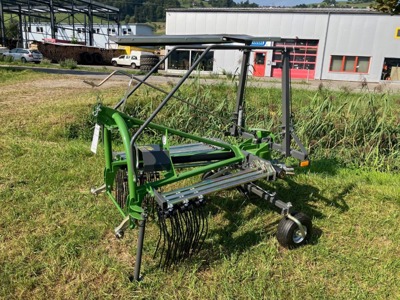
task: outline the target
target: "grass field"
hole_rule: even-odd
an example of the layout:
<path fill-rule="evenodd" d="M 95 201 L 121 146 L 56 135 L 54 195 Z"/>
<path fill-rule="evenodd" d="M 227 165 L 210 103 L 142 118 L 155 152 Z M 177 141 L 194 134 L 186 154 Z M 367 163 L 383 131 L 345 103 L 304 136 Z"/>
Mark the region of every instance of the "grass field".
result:
<path fill-rule="evenodd" d="M 134 299 L 399 299 L 400 257 L 399 207 L 400 203 L 399 142 L 399 95 L 370 94 L 364 95 L 325 90 L 317 92 L 294 90 L 292 94 L 301 137 L 313 134 L 307 141 L 313 151 L 311 168 L 298 170 L 297 175 L 271 184 L 282 200 L 292 202 L 295 207 L 312 217 L 315 228 L 309 244 L 296 250 L 286 250 L 279 245 L 274 236 L 280 216 L 261 200 L 255 199 L 245 201 L 239 193 L 228 191 L 211 197 L 208 207 L 210 230 L 203 249 L 197 257 L 165 272 L 157 268 L 157 261 L 152 258 L 158 236 L 158 227 L 150 220 L 146 233 L 143 263 L 144 280 L 139 283 L 131 281 L 134 265 L 137 230 L 127 231 L 123 240 L 115 240 L 112 230 L 122 219 L 105 194 L 95 197 L 89 193 L 90 187 L 101 184 L 104 164 L 101 145 L 96 156 L 90 152 L 90 137 L 93 125 L 90 114 L 99 97 L 107 104 L 115 103 L 123 94 L 125 84 L 107 84 L 96 91 L 84 85 L 81 78 L 40 74 L 27 71 L 0 71 L 0 298 L 5 299 Z M 248 90 L 248 107 L 267 107 L 267 119 L 256 115 L 257 110 L 249 110 L 248 115 L 254 126 L 269 125 L 268 119 L 278 119 L 274 109 L 279 108 L 279 91 L 272 89 Z M 190 86 L 182 92 L 198 103 L 219 97 L 235 102 L 227 83 L 223 86 Z M 145 115 L 157 101 L 157 97 L 146 89 L 129 109 Z M 198 113 L 187 123 L 178 118 L 172 121 L 177 126 L 189 126 L 191 122 L 203 122 Z M 380 144 L 367 146 L 358 132 L 359 126 L 364 135 Z M 214 102 L 207 102 L 209 111 L 229 111 Z M 319 112 L 319 124 L 329 124 L 328 128 L 310 123 Z M 374 159 L 361 156 L 366 151 L 375 151 Z M 179 107 L 171 106 L 160 119 L 164 118 Z M 366 115 L 371 106 L 377 117 Z M 213 119 L 211 129 L 221 126 Z M 363 121 L 358 115 L 368 119 L 369 123 Z M 342 118 L 334 119 L 334 113 Z"/>

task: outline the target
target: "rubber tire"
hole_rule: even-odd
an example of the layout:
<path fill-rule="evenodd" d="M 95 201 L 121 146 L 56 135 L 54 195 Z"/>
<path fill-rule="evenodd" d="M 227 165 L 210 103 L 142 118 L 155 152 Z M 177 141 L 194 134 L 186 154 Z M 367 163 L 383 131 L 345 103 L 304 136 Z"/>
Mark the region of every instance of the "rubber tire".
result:
<path fill-rule="evenodd" d="M 97 53 L 93 53 L 92 56 L 93 60 L 96 65 L 99 65 L 103 64 L 104 61 L 102 56 L 101 54 L 96 52 Z"/>
<path fill-rule="evenodd" d="M 132 63 L 131 66 L 131 68 L 136 69 L 136 67 L 137 67 L 135 63 Z"/>
<path fill-rule="evenodd" d="M 159 58 L 157 56 L 147 57 L 143 57 L 143 55 L 140 59 L 141 66 L 142 65 L 149 65 L 153 66 L 157 64 L 159 62 Z"/>
<path fill-rule="evenodd" d="M 284 247 L 289 249 L 293 249 L 305 244 L 309 239 L 311 235 L 312 231 L 312 221 L 308 216 L 300 212 L 291 214 L 300 221 L 302 225 L 306 227 L 306 235 L 304 239 L 299 242 L 295 242 L 293 238 L 295 233 L 298 228 L 297 224 L 291 220 L 285 217 L 279 222 L 277 231 L 276 236 L 279 243 Z"/>
<path fill-rule="evenodd" d="M 141 71 L 148 71 L 152 70 L 153 66 L 143 65 L 141 65 L 140 68 Z M 154 73 L 157 73 L 157 71 L 156 69 Z"/>
<path fill-rule="evenodd" d="M 22 57 L 21 60 L 22 63 L 26 63 L 27 62 L 26 58 Z"/>
<path fill-rule="evenodd" d="M 118 65 L 116 61 L 112 61 L 112 65 L 115 67 L 119 66 Z"/>
<path fill-rule="evenodd" d="M 82 64 L 89 64 L 87 65 L 93 64 L 93 58 L 91 54 L 87 52 L 84 52 L 80 54 L 80 57 Z"/>

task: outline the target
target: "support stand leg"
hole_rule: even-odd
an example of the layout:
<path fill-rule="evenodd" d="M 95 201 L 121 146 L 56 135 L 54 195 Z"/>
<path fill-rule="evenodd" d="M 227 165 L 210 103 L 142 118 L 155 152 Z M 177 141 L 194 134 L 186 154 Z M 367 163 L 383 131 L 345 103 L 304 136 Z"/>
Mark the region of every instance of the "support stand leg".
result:
<path fill-rule="evenodd" d="M 139 222 L 139 232 L 137 246 L 136 260 L 134 272 L 134 279 L 135 281 L 139 281 L 141 280 L 140 276 L 140 272 L 142 255 L 144 238 L 146 221 L 146 215 L 143 215 L 143 220 Z"/>

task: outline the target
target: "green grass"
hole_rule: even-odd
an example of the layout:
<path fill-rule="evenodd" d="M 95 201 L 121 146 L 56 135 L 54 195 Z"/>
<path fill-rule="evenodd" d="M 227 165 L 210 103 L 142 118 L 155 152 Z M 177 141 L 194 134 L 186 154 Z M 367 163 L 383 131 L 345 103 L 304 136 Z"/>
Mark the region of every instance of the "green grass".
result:
<path fill-rule="evenodd" d="M 344 152 L 324 152 L 319 148 L 320 143 L 314 144 L 316 151 L 310 169 L 300 169 L 295 176 L 265 186 L 277 191 L 282 200 L 292 202 L 294 206 L 312 217 L 315 228 L 310 244 L 295 250 L 287 250 L 279 246 L 274 236 L 280 217 L 264 202 L 254 198 L 245 202 L 239 193 L 228 191 L 211 197 L 207 210 L 210 222 L 210 230 L 206 245 L 198 256 L 166 272 L 160 271 L 152 258 L 159 232 L 154 222 L 150 221 L 146 233 L 143 263 L 144 281 L 139 283 L 129 281 L 133 273 L 137 233 L 137 229 L 126 232 L 124 240 L 115 240 L 111 230 L 120 223 L 120 215 L 105 195 L 94 197 L 89 192 L 90 187 L 101 183 L 104 163 L 101 146 L 97 155 L 90 153 L 91 111 L 100 93 L 105 104 L 115 103 L 123 93 L 123 87 L 103 88 L 99 91 L 74 83 L 73 90 L 59 83 L 66 80 L 65 76 L 46 75 L 25 71 L 0 71 L 0 291 L 0 299 L 51 299 L 116 299 L 120 298 L 163 299 L 398 299 L 400 295 L 397 285 L 400 279 L 400 232 L 398 228 L 400 201 L 400 175 L 397 169 L 381 173 L 373 164 L 365 162 L 361 168 L 349 167 Z M 224 84 L 208 87 L 197 84 L 189 87 L 181 93 L 196 103 L 206 103 L 206 109 L 212 113 L 225 112 L 228 117 L 230 110 L 219 106 L 219 101 L 207 102 L 208 99 L 226 99 L 227 107 L 236 97 Z M 293 94 L 296 120 L 300 119 L 301 108 L 309 104 L 310 113 L 315 115 L 319 103 L 323 107 L 325 96 L 336 95 L 337 102 L 364 97 L 359 94 L 345 94 L 326 90 L 318 93 L 295 90 Z M 267 116 L 275 120 L 280 116 L 273 111 L 279 107 L 279 91 L 274 89 L 248 89 L 249 106 L 268 107 Z M 139 104 L 128 107 L 143 115 L 159 102 L 159 96 L 146 89 L 142 95 L 148 100 L 134 99 Z M 375 103 L 378 112 L 384 105 L 393 110 L 390 115 L 398 116 L 398 95 L 386 95 L 388 101 Z M 249 109 L 255 126 L 270 124 Z M 330 110 L 325 109 L 322 115 L 332 120 Z M 204 121 L 187 108 L 193 115 L 193 122 Z M 390 119 L 386 124 L 397 126 L 399 121 Z M 175 126 L 187 126 L 177 117 Z M 180 105 L 174 106 L 164 112 L 166 116 Z M 352 110 L 365 109 L 361 104 Z M 221 126 L 215 119 L 213 126 Z M 47 82 L 48 88 L 43 88 L 43 82 Z"/>

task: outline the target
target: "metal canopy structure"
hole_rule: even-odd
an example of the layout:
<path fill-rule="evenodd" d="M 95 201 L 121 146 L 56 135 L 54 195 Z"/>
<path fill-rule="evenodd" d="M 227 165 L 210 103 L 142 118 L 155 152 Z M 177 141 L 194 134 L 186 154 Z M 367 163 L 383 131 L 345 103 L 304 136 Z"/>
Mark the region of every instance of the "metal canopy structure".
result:
<path fill-rule="evenodd" d="M 247 35 L 227 34 L 204 34 L 202 35 L 171 35 L 149 36 L 118 36 L 111 38 L 114 42 L 120 45 L 127 46 L 135 46 L 143 45 L 152 46 L 175 45 L 185 45 L 208 44 L 220 44 L 231 43 L 235 42 L 250 45 L 254 42 L 279 41 L 283 40 L 279 37 L 260 37 Z"/>
<path fill-rule="evenodd" d="M 28 28 L 34 20 L 42 20 L 50 23 L 51 31 L 51 38 L 56 39 L 57 28 L 71 29 L 63 27 L 65 24 L 72 25 L 72 30 L 75 30 L 75 25 L 83 26 L 88 35 L 88 45 L 93 46 L 93 22 L 94 18 L 107 21 L 108 25 L 110 21 L 115 23 L 119 26 L 119 9 L 115 7 L 110 6 L 91 0 L 6 0 L 0 0 L 0 41 L 3 45 L 7 45 L 5 29 L 5 14 L 9 14 L 12 19 L 13 15 L 18 15 L 19 33 L 19 41 L 23 44 L 27 42 L 23 40 L 23 28 Z M 75 16 L 79 14 L 84 15 L 84 23 Z M 63 14 L 63 18 L 56 21 L 56 14 Z"/>

